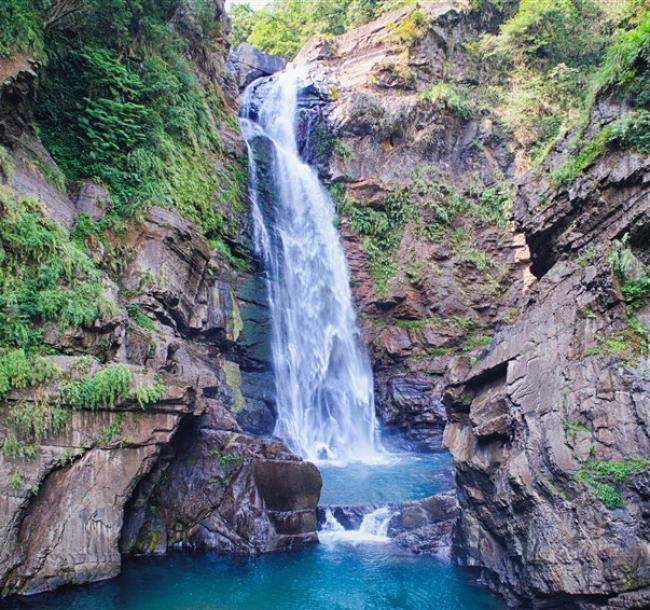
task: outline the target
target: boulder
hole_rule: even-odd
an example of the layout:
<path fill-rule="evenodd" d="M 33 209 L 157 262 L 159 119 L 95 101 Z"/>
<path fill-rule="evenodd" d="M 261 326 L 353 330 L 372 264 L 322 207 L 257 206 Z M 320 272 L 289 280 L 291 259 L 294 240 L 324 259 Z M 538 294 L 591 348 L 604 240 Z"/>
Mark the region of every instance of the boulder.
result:
<path fill-rule="evenodd" d="M 286 65 L 286 61 L 280 57 L 265 53 L 245 42 L 237 47 L 231 49 L 227 57 L 226 66 L 234 75 L 240 90 L 244 89 L 255 80 L 262 77 L 271 75 L 284 69 Z"/>

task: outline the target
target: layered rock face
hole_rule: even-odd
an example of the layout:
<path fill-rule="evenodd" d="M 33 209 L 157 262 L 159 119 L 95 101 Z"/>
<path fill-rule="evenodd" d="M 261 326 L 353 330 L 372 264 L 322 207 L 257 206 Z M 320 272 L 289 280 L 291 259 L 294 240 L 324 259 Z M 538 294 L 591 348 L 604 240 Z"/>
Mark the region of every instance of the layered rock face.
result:
<path fill-rule="evenodd" d="M 454 535 L 454 555 L 461 564 L 479 569 L 485 581 L 514 607 L 565 608 L 644 608 L 649 606 L 648 385 L 644 332 L 635 322 L 609 255 L 624 246 L 633 277 L 642 277 L 647 261 L 648 155 L 611 147 L 567 187 L 550 177 L 571 159 L 570 133 L 551 151 L 542 167 L 528 173 L 517 143 L 501 129 L 488 108 L 472 112 L 471 98 L 478 95 L 485 76 L 463 43 L 494 27 L 504 15 L 472 12 L 462 3 L 420 3 L 418 25 L 409 6 L 339 38 L 311 41 L 298 56 L 307 71 L 301 126 L 311 143 L 304 153 L 333 185 L 356 299 L 376 370 L 378 408 L 385 422 L 404 427 L 413 439 L 435 449 L 443 443 L 453 454 L 461 514 Z M 605 92 L 597 99 L 581 137 L 589 141 L 626 110 L 625 100 Z M 512 224 L 491 216 L 486 199 L 505 193 L 513 199 Z M 426 82 L 442 82 L 467 89 L 467 108 L 442 93 L 430 94 Z M 636 320 L 647 322 L 647 305 L 637 304 Z"/>
<path fill-rule="evenodd" d="M 515 605 L 526 603 L 538 607 L 587 608 L 641 608 L 650 605 L 650 567 L 648 474 L 645 459 L 650 454 L 648 381 L 647 362 L 638 356 L 620 288 L 608 260 L 611 241 L 628 234 L 637 258 L 644 261 L 650 196 L 647 184 L 649 156 L 616 150 L 594 162 L 569 189 L 554 187 L 531 174 L 522 178 L 514 215 L 531 245 L 533 269 L 540 279 L 530 291 L 520 318 L 500 335 L 472 369 L 460 370 L 446 397 L 450 421 L 444 435 L 455 461 L 463 516 L 456 540 L 462 563 L 486 568 L 485 577 Z M 608 490 L 589 473 L 628 463 L 640 459 L 640 465 L 615 478 L 619 484 Z M 616 113 L 613 99 L 602 99 L 593 107 L 589 129 L 596 132 Z M 555 167 L 564 159 L 561 142 L 546 163 Z M 550 198 L 544 205 L 540 194 Z"/>
<path fill-rule="evenodd" d="M 268 316 L 264 285 L 251 250 L 247 214 L 238 215 L 216 196 L 214 204 L 233 227 L 227 237 L 234 252 L 247 261 L 247 271 L 236 271 L 228 258 L 208 246 L 196 227 L 171 208 L 151 207 L 135 222 L 103 241 L 89 235 L 85 245 L 100 269 L 106 308 L 92 326 L 67 330 L 44 327 L 44 341 L 61 355 L 49 359 L 56 376 L 40 387 L 12 391 L 3 402 L 0 418 L 0 440 L 5 446 L 0 456 L 0 589 L 4 595 L 35 593 L 66 585 L 109 578 L 119 573 L 122 553 L 162 553 L 177 546 L 240 553 L 267 552 L 316 541 L 316 508 L 322 483 L 317 468 L 296 458 L 282 443 L 254 435 L 273 431 L 275 416 L 271 367 L 268 354 Z M 20 57 L 2 64 L 3 85 L 0 94 L 0 143 L 11 153 L 0 175 L 10 197 L 30 196 L 41 202 L 43 213 L 70 231 L 82 213 L 98 221 L 111 205 L 109 192 L 95 184 L 83 183 L 68 193 L 47 178 L 58 169 L 32 128 L 31 113 L 38 66 Z M 238 86 L 223 66 L 223 46 L 207 59 L 188 33 L 188 50 L 201 84 L 222 90 L 230 119 L 236 116 Z M 129 387 L 94 409 L 83 406 L 74 391 L 62 397 L 60 387 L 69 382 L 77 391 L 114 373 Z M 9 450 L 9 440 L 24 434 L 15 415 L 21 411 L 44 412 L 44 430 L 33 450 Z M 215 161 L 215 171 L 221 176 L 246 163 L 233 119 L 220 128 L 225 160 Z M 223 18 L 223 2 L 215 2 L 215 12 Z M 65 416 L 64 425 L 53 425 L 53 416 Z"/>

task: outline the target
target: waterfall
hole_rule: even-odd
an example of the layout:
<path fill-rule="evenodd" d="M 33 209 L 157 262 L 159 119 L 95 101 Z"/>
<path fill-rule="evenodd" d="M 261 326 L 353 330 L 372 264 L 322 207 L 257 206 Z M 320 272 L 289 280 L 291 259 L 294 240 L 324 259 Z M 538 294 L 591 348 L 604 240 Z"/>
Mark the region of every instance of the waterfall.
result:
<path fill-rule="evenodd" d="M 298 455 L 314 461 L 378 461 L 382 455 L 374 412 L 373 379 L 369 360 L 361 343 L 351 296 L 346 259 L 334 224 L 335 214 L 333 202 L 319 181 L 316 172 L 300 158 L 295 130 L 298 97 L 299 75 L 291 67 L 267 82 L 264 98 L 255 107 L 254 82 L 243 95 L 241 126 L 248 148 L 250 164 L 250 181 L 256 247 L 264 262 L 268 285 L 272 327 L 272 349 L 278 410 L 275 434 L 283 439 Z"/>

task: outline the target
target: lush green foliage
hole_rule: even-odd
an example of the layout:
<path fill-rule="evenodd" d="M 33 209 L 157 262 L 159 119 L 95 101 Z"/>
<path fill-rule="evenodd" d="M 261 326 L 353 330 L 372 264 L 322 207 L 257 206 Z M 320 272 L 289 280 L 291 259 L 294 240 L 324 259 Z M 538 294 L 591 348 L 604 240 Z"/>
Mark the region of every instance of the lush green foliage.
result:
<path fill-rule="evenodd" d="M 216 203 L 218 196 L 236 213 L 243 200 L 246 181 L 236 163 L 223 152 L 216 128 L 225 118 L 222 94 L 214 87 L 208 90 L 200 85 L 185 54 L 187 44 L 181 34 L 187 31 L 194 43 L 209 48 L 218 26 L 209 0 L 194 0 L 189 18 L 179 17 L 180 0 L 107 0 L 84 0 L 66 21 L 70 28 L 49 28 L 44 33 L 46 64 L 41 74 L 36 116 L 44 143 L 64 172 L 68 181 L 83 179 L 96 181 L 109 187 L 111 194 L 110 214 L 103 224 L 114 225 L 120 218 L 131 218 L 144 206 L 152 204 L 175 206 L 189 219 L 199 224 L 206 236 L 214 236 L 227 231 L 226 222 Z M 214 168 L 218 159 L 227 168 L 222 176 L 216 176 Z M 38 4 L 44 18 L 48 16 L 47 0 Z M 169 23 L 174 14 L 174 27 Z"/>
<path fill-rule="evenodd" d="M 11 57 L 19 52 L 30 52 L 41 57 L 43 53 L 42 22 L 43 18 L 41 13 L 36 7 L 40 1 L 28 0 L 0 0 L 0 57 Z"/>
<path fill-rule="evenodd" d="M 399 245 L 404 227 L 415 212 L 415 208 L 411 204 L 409 190 L 402 190 L 389 193 L 383 210 L 377 210 L 367 206 L 359 207 L 352 205 L 351 201 L 344 199 L 338 201 L 339 212 L 347 217 L 350 229 L 361 237 L 362 246 L 368 258 L 369 267 L 378 295 L 386 292 L 390 278 L 395 275 L 394 256 Z"/>
<path fill-rule="evenodd" d="M 134 400 L 142 406 L 157 402 L 165 392 L 165 384 L 158 380 L 151 386 L 133 387 L 133 379 L 130 369 L 124 364 L 111 364 L 91 376 L 84 376 L 61 386 L 57 399 L 60 404 L 77 409 L 88 409 L 95 410 L 100 408 L 111 409 L 127 400 Z"/>
<path fill-rule="evenodd" d="M 7 393 L 14 389 L 23 389 L 39 385 L 56 374 L 56 369 L 47 358 L 36 356 L 29 357 L 23 348 L 9 349 L 5 347 L 0 352 L 0 400 L 5 397 Z"/>
<path fill-rule="evenodd" d="M 62 386 L 59 391 L 59 400 L 64 404 L 76 409 L 85 409 L 112 408 L 126 399 L 131 385 L 132 377 L 128 367 L 121 364 L 113 364 L 99 371 L 91 376 L 70 382 Z"/>
<path fill-rule="evenodd" d="M 620 88 L 627 92 L 634 106 L 642 107 L 650 102 L 650 12 L 647 7 L 638 12 L 638 24 L 630 29 L 623 28 L 617 31 L 613 42 L 608 49 L 607 54 L 598 75 L 598 83 L 600 87 L 615 87 Z"/>
<path fill-rule="evenodd" d="M 536 68 L 549 69 L 561 63 L 573 69 L 592 65 L 598 59 L 605 42 L 599 25 L 603 20 L 603 14 L 598 4 L 592 0 L 522 0 L 516 14 L 502 26 L 497 45 L 498 50 L 517 65 Z M 592 29 L 587 29 L 585 25 L 591 25 Z"/>
<path fill-rule="evenodd" d="M 151 319 L 144 314 L 140 307 L 136 304 L 130 304 L 126 306 L 127 312 L 130 318 L 139 326 L 144 329 L 148 331 L 153 331 L 155 327 Z"/>
<path fill-rule="evenodd" d="M 615 16 L 614 11 L 606 11 L 606 4 L 595 0 L 522 0 L 516 13 L 503 24 L 498 35 L 485 35 L 476 49 L 483 60 L 492 62 L 492 68 L 500 68 L 499 76 L 492 85 L 483 89 L 484 103 L 494 109 L 506 127 L 526 146 L 535 160 L 542 159 L 556 137 L 581 117 L 583 108 L 590 98 L 590 85 L 602 57 Z"/>
<path fill-rule="evenodd" d="M 40 343 L 43 332 L 42 323 L 52 322 L 60 329 L 90 325 L 98 317 L 102 303 L 99 275 L 92 261 L 68 236 L 60 226 L 43 215 L 37 202 L 29 198 L 13 199 L 5 190 L 0 195 L 0 349 L 23 347 L 28 352 Z"/>
<path fill-rule="evenodd" d="M 80 375 L 88 363 L 82 361 L 72 370 L 64 374 L 44 358 L 28 360 L 20 350 L 15 350 L 11 367 L 6 358 L 0 360 L 0 390 L 28 387 L 39 384 L 48 379 L 60 382 L 67 377 L 73 378 L 60 385 L 54 394 L 48 400 L 17 402 L 11 406 L 8 413 L 12 428 L 7 435 L 1 448 L 5 459 L 33 459 L 37 454 L 40 443 L 46 435 L 63 430 L 69 423 L 70 409 L 112 409 L 126 401 L 136 401 L 141 407 L 157 402 L 162 398 L 166 385 L 158 378 L 153 385 L 134 387 L 132 374 L 128 366 L 121 364 L 112 364 L 91 375 Z M 119 432 L 124 416 L 119 414 L 100 436 L 96 442 L 106 444 Z M 12 377 L 7 377 L 7 372 L 11 373 Z M 29 372 L 30 365 L 34 371 Z"/>
<path fill-rule="evenodd" d="M 37 113 L 45 143 L 70 180 L 82 178 L 96 180 L 110 187 L 113 214 L 129 217 L 140 206 L 152 203 L 174 205 L 208 232 L 221 230 L 223 222 L 214 204 L 217 183 L 206 151 L 218 152 L 218 140 L 209 123 L 209 111 L 187 61 L 172 51 L 165 57 L 154 55 L 136 63 L 121 59 L 116 51 L 100 47 L 84 46 L 63 51 L 50 59 L 44 76 Z M 76 75 L 71 84 L 70 74 Z"/>
<path fill-rule="evenodd" d="M 630 235 L 626 233 L 620 240 L 614 240 L 611 246 L 609 258 L 612 269 L 620 282 L 622 294 L 630 313 L 644 306 L 650 293 L 650 278 L 647 274 L 647 269 L 638 261 L 629 245 Z"/>
<path fill-rule="evenodd" d="M 306 2 L 302 0 L 278 0 L 258 11 L 254 11 L 246 5 L 236 5 L 230 9 L 229 15 L 232 23 L 231 42 L 235 46 L 245 41 L 266 52 L 282 56 L 289 60 L 293 59 L 305 42 L 314 35 L 332 36 L 344 33 L 348 29 L 369 21 L 385 12 L 409 3 L 414 0 L 313 0 Z"/>

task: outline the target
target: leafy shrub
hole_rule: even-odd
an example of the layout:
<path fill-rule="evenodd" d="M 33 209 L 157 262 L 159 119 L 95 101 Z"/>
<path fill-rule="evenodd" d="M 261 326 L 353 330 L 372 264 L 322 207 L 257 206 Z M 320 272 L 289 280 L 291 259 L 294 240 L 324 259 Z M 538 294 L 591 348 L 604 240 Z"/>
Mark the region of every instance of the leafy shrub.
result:
<path fill-rule="evenodd" d="M 361 236 L 361 244 L 368 258 L 369 268 L 378 294 L 384 294 L 388 287 L 388 281 L 397 273 L 393 258 L 399 245 L 404 227 L 409 219 L 413 217 L 415 210 L 410 201 L 410 193 L 405 190 L 391 192 L 386 199 L 385 210 L 377 210 L 370 207 L 356 207 L 348 200 L 338 201 L 339 212 L 347 216 L 350 228 L 355 233 Z"/>
<path fill-rule="evenodd" d="M 145 386 L 133 388 L 130 391 L 128 396 L 130 400 L 135 400 L 142 407 L 148 404 L 152 404 L 158 402 L 164 394 L 166 386 L 161 380 L 156 380 L 153 386 Z"/>
<path fill-rule="evenodd" d="M 641 109 L 640 111 L 631 113 L 612 124 L 610 141 L 617 143 L 621 148 L 627 148 L 644 153 L 650 153 L 650 112 Z"/>
<path fill-rule="evenodd" d="M 644 276 L 637 278 L 628 280 L 620 287 L 625 301 L 631 310 L 639 309 L 645 304 L 646 298 L 650 292 L 650 277 Z"/>
<path fill-rule="evenodd" d="M 555 183 L 569 185 L 575 181 L 578 176 L 598 158 L 604 154 L 612 137 L 613 132 L 612 127 L 606 127 L 599 132 L 596 137 L 585 143 L 580 152 L 552 172 L 552 177 Z"/>
<path fill-rule="evenodd" d="M 288 60 L 292 60 L 309 38 L 317 35 L 329 36 L 342 34 L 350 28 L 366 23 L 386 12 L 414 2 L 414 0 L 311 0 L 307 3 L 303 0 L 276 0 L 256 12 L 244 5 L 234 5 L 228 10 L 232 26 L 230 37 L 231 45 L 236 46 L 246 41 L 263 51 L 281 56 Z"/>
<path fill-rule="evenodd" d="M 24 389 L 39 385 L 56 375 L 56 369 L 48 359 L 37 356 L 28 356 L 23 348 L 9 349 L 0 349 L 0 400 L 13 389 Z"/>
<path fill-rule="evenodd" d="M 609 46 L 597 79 L 598 87 L 605 89 L 618 88 L 627 93 L 634 105 L 638 107 L 642 107 L 650 102 L 650 11 L 639 11 L 639 23 L 633 28 L 628 30 L 621 28 L 616 32 L 613 43 Z"/>
<path fill-rule="evenodd" d="M 634 256 L 629 246 L 630 235 L 627 233 L 619 240 L 617 239 L 613 240 L 610 251 L 609 258 L 610 263 L 615 274 L 621 281 L 625 281 L 634 262 Z"/>
<path fill-rule="evenodd" d="M 522 0 L 515 14 L 502 25 L 497 35 L 484 35 L 475 49 L 479 54 L 477 59 L 490 62 L 494 73 L 498 75 L 491 86 L 482 89 L 484 104 L 494 109 L 506 128 L 525 146 L 534 160 L 538 162 L 543 159 L 557 137 L 582 118 L 584 106 L 592 100 L 590 84 L 604 52 L 612 28 L 614 13 L 595 0 Z"/>
<path fill-rule="evenodd" d="M 19 52 L 30 52 L 39 57 L 43 55 L 42 16 L 36 8 L 33 0 L 0 0 L 0 58 L 8 58 Z"/>
<path fill-rule="evenodd" d="M 416 40 L 423 35 L 427 28 L 427 17 L 418 7 L 409 13 L 406 17 L 396 24 L 391 27 L 391 41 L 395 44 L 401 47 L 408 47 Z"/>
<path fill-rule="evenodd" d="M 60 329 L 91 325 L 98 316 L 102 299 L 102 291 L 98 272 L 90 258 L 73 242 L 58 224 L 44 216 L 38 202 L 29 198 L 14 199 L 5 191 L 0 191 L 0 348 L 22 347 L 28 352 L 40 343 L 43 323 L 53 321 Z"/>
<path fill-rule="evenodd" d="M 441 102 L 445 108 L 454 114 L 465 120 L 470 119 L 473 114 L 473 110 L 470 104 L 468 96 L 464 93 L 459 93 L 451 84 L 444 82 L 440 82 L 433 85 L 429 85 L 419 94 L 422 99 L 428 100 L 434 103 Z"/>
<path fill-rule="evenodd" d="M 219 142 L 209 120 L 210 113 L 189 65 L 171 47 L 166 57 L 154 55 L 141 62 L 130 62 L 111 49 L 89 46 L 73 47 L 57 53 L 46 66 L 36 111 L 45 143 L 69 180 L 90 179 L 106 184 L 111 189 L 111 215 L 129 217 L 142 206 L 151 204 L 176 206 L 186 216 L 200 225 L 206 233 L 223 229 L 223 220 L 215 205 L 216 179 L 206 151 L 219 152 Z M 70 82 L 69 74 L 75 74 L 74 82 Z"/>
<path fill-rule="evenodd" d="M 146 330 L 151 331 L 155 329 L 154 325 L 151 319 L 144 314 L 140 307 L 136 304 L 130 304 L 126 306 L 127 312 L 130 318 L 139 326 Z"/>
<path fill-rule="evenodd" d="M 603 14 L 597 3 L 592 0 L 522 0 L 516 14 L 502 25 L 498 46 L 501 52 L 515 61 L 524 65 L 547 68 L 562 63 L 571 67 L 589 66 L 597 60 L 605 42 L 603 32 L 599 31 L 602 26 Z"/>
<path fill-rule="evenodd" d="M 61 387 L 59 391 L 59 401 L 64 404 L 76 409 L 88 409 L 95 410 L 99 408 L 112 408 L 127 399 L 132 379 L 131 373 L 127 365 L 113 364 L 99 371 L 92 376 L 69 382 Z"/>

